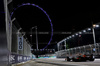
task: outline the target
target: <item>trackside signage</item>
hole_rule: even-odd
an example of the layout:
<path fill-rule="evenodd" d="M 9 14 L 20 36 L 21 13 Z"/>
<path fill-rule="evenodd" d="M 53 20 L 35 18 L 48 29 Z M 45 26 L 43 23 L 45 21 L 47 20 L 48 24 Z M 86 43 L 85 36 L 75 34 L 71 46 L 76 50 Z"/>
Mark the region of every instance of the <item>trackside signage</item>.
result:
<path fill-rule="evenodd" d="M 23 50 L 23 36 L 19 36 L 21 37 L 18 37 L 18 50 Z"/>
<path fill-rule="evenodd" d="M 11 54 L 10 57 L 10 63 L 13 64 L 14 64 L 27 61 L 31 59 L 30 56 L 26 56 L 17 54 Z"/>

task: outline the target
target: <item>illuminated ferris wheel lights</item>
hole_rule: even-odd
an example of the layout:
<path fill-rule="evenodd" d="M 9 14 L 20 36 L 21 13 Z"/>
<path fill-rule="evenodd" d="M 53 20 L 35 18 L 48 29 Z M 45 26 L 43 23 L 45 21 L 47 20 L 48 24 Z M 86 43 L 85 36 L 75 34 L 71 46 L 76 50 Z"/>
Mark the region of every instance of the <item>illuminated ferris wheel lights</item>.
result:
<path fill-rule="evenodd" d="M 44 8 L 42 8 L 37 5 L 29 3 L 24 3 L 21 5 L 17 5 L 17 7 L 12 10 L 15 10 L 11 13 L 10 17 L 12 17 L 16 9 L 17 9 L 22 6 L 29 5 L 35 6 L 36 7 L 43 11 L 48 18 L 51 25 L 51 37 L 48 43 L 43 49 L 45 49 L 50 43 L 52 39 L 53 33 L 53 25 L 49 16 L 46 12 L 46 11 L 42 9 Z"/>

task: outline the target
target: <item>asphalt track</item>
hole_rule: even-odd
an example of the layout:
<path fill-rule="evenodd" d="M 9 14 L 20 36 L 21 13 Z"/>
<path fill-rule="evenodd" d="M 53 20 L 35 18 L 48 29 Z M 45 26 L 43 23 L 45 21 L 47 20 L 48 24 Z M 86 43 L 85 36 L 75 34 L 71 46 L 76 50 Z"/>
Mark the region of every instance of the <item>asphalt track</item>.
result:
<path fill-rule="evenodd" d="M 36 60 L 31 60 L 27 62 L 14 65 L 12 66 L 100 66 L 100 59 L 95 59 L 95 61 L 91 62 L 92 61 L 82 62 L 74 62 L 72 61 L 68 62 L 63 59 L 34 59 Z"/>

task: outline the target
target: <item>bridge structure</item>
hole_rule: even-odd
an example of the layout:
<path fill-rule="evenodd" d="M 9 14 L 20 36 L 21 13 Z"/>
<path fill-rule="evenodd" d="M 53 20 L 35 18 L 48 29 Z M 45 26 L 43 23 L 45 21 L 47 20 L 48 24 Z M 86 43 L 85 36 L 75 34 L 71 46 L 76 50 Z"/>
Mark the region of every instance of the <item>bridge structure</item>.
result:
<path fill-rule="evenodd" d="M 96 57 L 100 57 L 100 36 L 99 38 L 100 34 L 100 22 L 96 23 L 98 24 L 93 24 L 92 27 L 87 28 L 73 34 L 65 38 L 57 43 L 58 49 L 57 53 L 56 51 L 56 56 L 59 58 L 65 58 L 66 56 L 70 56 L 75 55 L 80 53 L 83 54 L 92 54 Z"/>
<path fill-rule="evenodd" d="M 95 45 L 93 44 L 86 45 L 77 47 L 71 48 L 65 50 L 61 50 L 56 52 L 56 57 L 59 58 L 66 58 L 68 56 L 72 56 L 72 57 L 77 55 L 80 54 L 92 54 L 96 57 L 94 58 L 99 58 L 100 56 L 100 43 L 96 43 L 96 51 L 95 49 Z M 95 50 L 97 53 L 95 55 Z"/>

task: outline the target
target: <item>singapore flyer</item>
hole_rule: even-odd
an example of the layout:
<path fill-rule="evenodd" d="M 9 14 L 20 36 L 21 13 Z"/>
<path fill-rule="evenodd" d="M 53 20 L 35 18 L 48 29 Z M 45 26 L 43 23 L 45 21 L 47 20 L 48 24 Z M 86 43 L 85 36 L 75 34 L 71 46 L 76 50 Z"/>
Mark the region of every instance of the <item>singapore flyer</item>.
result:
<path fill-rule="evenodd" d="M 16 10 L 21 7 L 24 6 L 30 5 L 36 7 L 42 11 L 47 17 L 50 23 L 51 29 L 51 35 L 50 39 L 48 43 L 43 49 L 47 48 L 47 47 L 50 43 L 52 41 L 53 33 L 53 25 L 49 16 L 46 12 L 46 11 L 42 9 L 44 8 L 42 8 L 37 5 L 29 3 L 23 3 L 22 5 L 18 5 L 17 7 L 13 9 L 13 12 L 11 12 L 11 19 L 13 15 Z"/>

